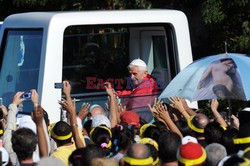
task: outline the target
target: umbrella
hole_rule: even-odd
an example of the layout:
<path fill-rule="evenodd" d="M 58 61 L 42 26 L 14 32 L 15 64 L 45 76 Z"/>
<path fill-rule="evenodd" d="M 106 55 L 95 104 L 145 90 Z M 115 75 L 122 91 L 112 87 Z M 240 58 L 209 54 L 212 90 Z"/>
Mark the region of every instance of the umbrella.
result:
<path fill-rule="evenodd" d="M 176 96 L 184 98 L 190 101 L 196 101 L 212 99 L 231 99 L 246 100 L 250 100 L 250 77 L 249 73 L 250 69 L 250 59 L 247 55 L 234 53 L 226 53 L 210 56 L 205 57 L 195 61 L 189 65 L 178 74 L 168 85 L 161 94 L 158 98 L 166 98 Z"/>
<path fill-rule="evenodd" d="M 159 98 L 162 99 L 175 96 L 184 98 L 190 101 L 196 101 L 214 99 L 228 99 L 229 107 L 228 117 L 231 117 L 231 104 L 230 99 L 245 100 L 250 100 L 250 57 L 244 54 L 230 53 L 224 53 L 205 57 L 195 61 L 182 70 L 168 85 L 160 95 Z"/>

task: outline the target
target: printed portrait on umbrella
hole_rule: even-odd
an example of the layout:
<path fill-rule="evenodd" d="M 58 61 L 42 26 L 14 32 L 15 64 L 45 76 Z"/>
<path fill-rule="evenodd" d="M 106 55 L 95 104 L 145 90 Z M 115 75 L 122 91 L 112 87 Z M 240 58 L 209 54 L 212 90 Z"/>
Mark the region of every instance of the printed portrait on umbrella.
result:
<path fill-rule="evenodd" d="M 194 100 L 199 99 L 199 100 L 204 99 L 213 98 L 226 99 L 224 98 L 231 99 L 229 98 L 245 99 L 245 97 L 240 77 L 239 72 L 235 63 L 232 58 L 223 58 L 212 62 L 204 72 L 200 80 L 196 91 L 194 95 Z"/>

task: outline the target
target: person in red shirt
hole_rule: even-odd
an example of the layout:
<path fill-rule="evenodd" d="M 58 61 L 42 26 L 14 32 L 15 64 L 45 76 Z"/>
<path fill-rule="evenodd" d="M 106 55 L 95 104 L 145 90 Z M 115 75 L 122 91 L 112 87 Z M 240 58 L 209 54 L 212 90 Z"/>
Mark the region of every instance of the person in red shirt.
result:
<path fill-rule="evenodd" d="M 122 100 L 121 101 L 122 105 L 126 106 L 126 110 L 129 111 L 134 111 L 138 113 L 140 117 L 149 122 L 153 117 L 149 109 L 148 108 L 148 104 L 152 105 L 154 100 L 157 96 L 159 90 L 156 81 L 152 76 L 148 74 L 147 67 L 146 63 L 142 60 L 138 58 L 134 60 L 130 63 L 128 67 L 130 75 L 130 79 L 128 80 L 127 81 L 127 85 L 126 90 L 118 91 L 117 92 L 118 97 Z"/>

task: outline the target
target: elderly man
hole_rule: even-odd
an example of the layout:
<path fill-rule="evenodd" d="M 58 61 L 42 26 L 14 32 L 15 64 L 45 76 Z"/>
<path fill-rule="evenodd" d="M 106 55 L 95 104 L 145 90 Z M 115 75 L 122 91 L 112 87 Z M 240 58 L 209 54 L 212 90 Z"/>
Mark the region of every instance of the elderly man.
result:
<path fill-rule="evenodd" d="M 131 83 L 129 80 L 127 86 L 127 90 L 119 91 L 117 92 L 118 96 L 134 95 L 145 94 L 143 95 L 148 94 L 157 93 L 158 91 L 158 87 L 153 77 L 148 74 L 147 67 L 146 63 L 142 60 L 138 58 L 138 59 L 133 60 L 129 65 L 128 67 L 130 75 Z M 129 88 L 131 89 L 128 89 Z"/>
<path fill-rule="evenodd" d="M 207 145 L 205 149 L 207 154 L 206 165 L 209 166 L 217 166 L 220 161 L 227 156 L 227 152 L 224 146 L 218 143 L 212 143 L 208 145 Z"/>
<path fill-rule="evenodd" d="M 138 58 L 134 60 L 130 63 L 128 67 L 130 75 L 130 79 L 128 80 L 127 81 L 127 85 L 126 89 L 121 91 L 117 91 L 117 95 L 121 98 L 122 104 L 127 107 L 125 108 L 129 111 L 133 111 L 137 112 L 139 116 L 149 122 L 152 118 L 152 115 L 147 106 L 148 104 L 152 104 L 158 92 L 158 86 L 154 78 L 148 74 L 147 67 L 146 63 L 142 60 Z"/>
<path fill-rule="evenodd" d="M 128 165 L 130 166 L 135 165 L 148 166 L 152 166 L 153 164 L 153 158 L 151 157 L 151 153 L 149 148 L 146 145 L 142 144 L 135 143 L 129 147 L 125 157 L 123 157 L 122 161 L 119 163 L 122 165 Z"/>
<path fill-rule="evenodd" d="M 106 112 L 105 111 L 100 105 L 94 104 L 90 106 L 89 111 L 91 113 L 91 117 L 93 118 L 97 115 L 105 115 L 106 117 Z"/>
<path fill-rule="evenodd" d="M 199 113 L 195 115 L 188 118 L 190 119 L 186 120 L 188 121 L 188 126 L 191 128 L 193 136 L 197 139 L 200 144 L 204 147 L 206 146 L 206 143 L 204 135 L 204 130 L 208 123 L 209 123 L 209 119 L 208 118 L 205 114 Z"/>

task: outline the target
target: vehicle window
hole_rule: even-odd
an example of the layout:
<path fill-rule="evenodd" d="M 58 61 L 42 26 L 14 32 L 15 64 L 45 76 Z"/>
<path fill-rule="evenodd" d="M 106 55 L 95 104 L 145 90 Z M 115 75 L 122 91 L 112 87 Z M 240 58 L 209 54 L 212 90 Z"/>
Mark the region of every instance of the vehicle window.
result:
<path fill-rule="evenodd" d="M 118 27 L 120 28 L 105 27 L 71 26 L 66 29 L 64 34 L 63 53 L 63 80 L 70 80 L 72 87 L 72 93 L 75 94 L 82 93 L 99 92 L 104 91 L 103 87 L 101 86 L 103 82 L 111 80 L 109 79 L 118 80 L 122 79 L 128 76 L 128 71 L 123 69 L 126 69 L 129 62 L 128 45 L 129 34 L 127 28 Z M 117 83 L 115 86 L 119 86 Z"/>
<path fill-rule="evenodd" d="M 1 57 L 3 57 L 1 60 L 0 87 L 0 94 L 3 98 L 4 104 L 9 104 L 11 101 L 14 95 L 17 91 L 23 91 L 28 92 L 32 89 L 37 89 L 38 83 L 39 71 L 41 51 L 42 40 L 42 36 L 43 30 L 7 30 L 4 36 L 1 51 Z"/>
<path fill-rule="evenodd" d="M 154 68 L 167 68 L 169 64 L 168 63 L 169 60 L 166 59 L 170 56 L 167 55 L 166 46 L 167 48 L 166 41 L 165 43 L 166 37 L 164 36 L 152 36 L 153 49 L 154 63 Z"/>

